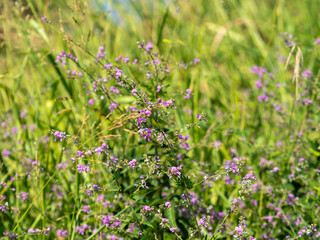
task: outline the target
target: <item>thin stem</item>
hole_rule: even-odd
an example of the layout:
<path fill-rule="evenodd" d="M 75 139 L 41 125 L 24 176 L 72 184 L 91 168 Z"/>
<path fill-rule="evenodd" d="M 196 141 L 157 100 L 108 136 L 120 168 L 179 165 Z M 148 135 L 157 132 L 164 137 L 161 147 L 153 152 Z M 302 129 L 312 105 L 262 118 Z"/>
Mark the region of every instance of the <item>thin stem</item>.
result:
<path fill-rule="evenodd" d="M 198 234 L 200 238 L 201 240 L 202 238 L 200 228 L 198 222 L 196 218 L 196 215 L 194 211 L 193 206 L 191 203 L 188 190 L 186 186 L 183 188 L 185 188 L 187 200 L 192 212 L 194 220 L 196 224 Z"/>

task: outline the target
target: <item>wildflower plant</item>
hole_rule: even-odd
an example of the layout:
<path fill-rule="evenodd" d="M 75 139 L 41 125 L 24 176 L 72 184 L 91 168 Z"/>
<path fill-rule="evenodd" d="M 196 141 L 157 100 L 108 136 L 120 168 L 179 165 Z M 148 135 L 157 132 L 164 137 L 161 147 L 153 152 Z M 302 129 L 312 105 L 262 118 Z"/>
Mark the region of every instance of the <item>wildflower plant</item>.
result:
<path fill-rule="evenodd" d="M 240 69 L 246 80 L 236 91 L 232 88 L 207 90 L 213 82 L 221 84 L 213 78 L 204 83 L 203 78 L 212 77 L 213 68 L 208 72 L 202 73 L 208 63 L 205 54 L 196 54 L 196 50 L 176 56 L 179 46 L 186 44 L 179 39 L 177 46 L 164 48 L 164 44 L 175 44 L 161 35 L 167 20 L 179 30 L 183 23 L 178 21 L 180 9 L 170 12 L 167 7 L 156 41 L 151 37 L 139 37 L 153 40 L 128 39 L 129 49 L 116 50 L 100 37 L 93 37 L 94 31 L 86 27 L 86 4 L 76 0 L 69 7 L 72 17 L 70 22 L 57 11 L 60 21 L 48 16 L 37 16 L 31 0 L 29 6 L 35 19 L 30 19 L 30 25 L 47 42 L 57 34 L 64 45 L 34 55 L 35 59 L 41 58 L 45 67 L 50 63 L 50 75 L 56 74 L 59 79 L 46 84 L 38 95 L 22 108 L 16 103 L 0 117 L 1 150 L 0 155 L 0 216 L 3 223 L 0 227 L 1 239 L 239 239 L 317 239 L 319 235 L 319 162 L 319 72 L 317 68 L 318 38 L 312 40 L 312 54 L 291 34 L 281 33 L 277 39 L 283 42 L 277 50 L 288 57 L 275 59 L 277 67 L 266 62 Z M 20 1 L 16 6 L 15 14 L 22 18 L 26 10 Z M 220 29 L 214 43 L 218 45 L 224 34 Z M 230 77 L 221 71 L 221 82 Z M 230 3 L 225 3 L 228 9 L 238 9 Z M 237 32 L 230 32 L 230 38 L 239 37 Z M 312 67 L 304 70 L 307 60 Z"/>

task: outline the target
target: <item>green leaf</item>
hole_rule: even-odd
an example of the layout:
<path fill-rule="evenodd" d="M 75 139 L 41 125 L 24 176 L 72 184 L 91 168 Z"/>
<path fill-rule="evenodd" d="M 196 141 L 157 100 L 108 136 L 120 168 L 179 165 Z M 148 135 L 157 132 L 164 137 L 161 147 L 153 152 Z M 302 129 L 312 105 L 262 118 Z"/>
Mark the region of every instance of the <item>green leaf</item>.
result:
<path fill-rule="evenodd" d="M 175 227 L 176 229 L 177 227 L 175 212 L 175 208 L 174 207 L 170 207 L 170 208 L 165 210 L 166 215 L 168 218 L 171 226 Z"/>
<path fill-rule="evenodd" d="M 30 22 L 30 24 L 39 34 L 45 41 L 49 46 L 48 36 L 47 35 L 41 26 L 33 19 L 32 19 L 28 22 Z"/>
<path fill-rule="evenodd" d="M 154 227 L 151 223 L 147 222 L 143 222 L 143 226 L 144 225 L 151 227 L 153 230 L 154 228 Z"/>

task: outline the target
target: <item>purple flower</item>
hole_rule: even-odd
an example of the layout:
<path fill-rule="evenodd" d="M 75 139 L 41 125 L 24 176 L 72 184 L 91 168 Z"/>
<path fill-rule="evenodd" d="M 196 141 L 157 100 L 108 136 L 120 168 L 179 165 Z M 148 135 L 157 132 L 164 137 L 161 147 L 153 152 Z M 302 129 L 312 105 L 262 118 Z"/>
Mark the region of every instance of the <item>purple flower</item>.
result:
<path fill-rule="evenodd" d="M 170 230 L 173 234 L 175 232 L 176 228 L 172 227 L 171 229 L 170 227 Z"/>
<path fill-rule="evenodd" d="M 258 96 L 258 98 L 257 98 L 259 102 L 264 102 L 262 101 L 267 102 L 269 99 L 269 97 L 265 96 L 267 95 L 265 94 Z"/>
<path fill-rule="evenodd" d="M 19 199 L 23 199 L 21 200 L 26 201 L 27 197 L 28 197 L 29 193 L 25 192 L 20 192 L 17 197 Z"/>
<path fill-rule="evenodd" d="M 21 118 L 25 118 L 27 114 L 26 112 L 21 112 L 20 117 Z"/>
<path fill-rule="evenodd" d="M 221 141 L 217 141 L 213 143 L 213 145 L 218 151 L 220 149 L 222 144 Z"/>
<path fill-rule="evenodd" d="M 94 103 L 94 99 L 91 99 L 88 101 L 89 105 L 93 105 Z"/>
<path fill-rule="evenodd" d="M 111 86 L 110 89 L 110 91 L 115 93 L 118 94 L 119 94 L 119 90 L 114 86 Z"/>
<path fill-rule="evenodd" d="M 190 89 L 187 89 L 186 91 L 187 93 L 185 97 L 184 96 L 185 99 L 189 99 L 192 92 Z"/>
<path fill-rule="evenodd" d="M 181 173 L 180 170 L 182 169 L 182 165 L 178 166 L 180 167 L 169 167 L 168 172 L 168 174 L 167 172 L 169 178 L 173 177 L 171 176 L 174 175 L 179 178 L 181 177 Z"/>
<path fill-rule="evenodd" d="M 129 60 L 129 57 L 126 57 L 123 59 L 126 64 Z"/>
<path fill-rule="evenodd" d="M 227 161 L 224 168 L 227 173 L 232 172 L 236 174 L 237 176 L 239 173 L 239 168 L 235 157 L 232 161 L 228 160 L 230 161 Z"/>
<path fill-rule="evenodd" d="M 54 134 L 54 140 L 55 142 L 57 138 L 59 138 L 61 142 L 62 141 L 67 137 L 67 136 L 65 132 L 56 131 Z"/>
<path fill-rule="evenodd" d="M 304 105 L 308 105 L 313 104 L 313 100 L 309 99 L 303 99 L 302 101 Z"/>
<path fill-rule="evenodd" d="M 85 213 L 90 214 L 91 211 L 88 205 L 83 206 L 83 209 L 82 209 Z"/>
<path fill-rule="evenodd" d="M 144 216 L 149 215 L 150 215 L 152 210 L 149 206 L 145 205 L 143 206 L 142 207 L 141 212 L 140 216 L 146 217 Z"/>
<path fill-rule="evenodd" d="M 254 74 L 257 74 L 259 71 L 259 67 L 257 66 L 255 66 L 251 68 L 251 72 Z"/>
<path fill-rule="evenodd" d="M 136 164 L 136 159 L 134 159 L 127 164 L 133 168 L 133 171 Z"/>
<path fill-rule="evenodd" d="M 251 68 L 251 72 L 254 74 L 259 75 L 257 76 L 261 79 L 262 78 L 264 73 L 267 72 L 265 68 L 261 68 L 258 66 L 254 66 L 256 67 Z"/>
<path fill-rule="evenodd" d="M 190 137 L 186 135 L 186 136 L 179 135 L 178 138 L 180 143 L 183 141 L 185 141 L 192 138 L 190 138 Z"/>
<path fill-rule="evenodd" d="M 253 179 L 251 180 L 256 180 L 255 176 L 251 173 L 247 174 L 246 175 L 243 179 L 244 180 Z"/>
<path fill-rule="evenodd" d="M 242 235 L 243 231 L 243 229 L 241 225 L 240 225 L 235 228 L 235 229 L 239 235 Z"/>
<path fill-rule="evenodd" d="M 153 45 L 151 42 L 148 42 L 145 48 L 148 52 L 150 49 L 152 49 Z"/>
<path fill-rule="evenodd" d="M 145 205 L 144 204 L 143 209 L 146 211 L 151 211 L 151 208 L 149 206 Z"/>
<path fill-rule="evenodd" d="M 203 115 L 197 114 L 197 118 L 199 121 L 203 121 L 207 122 L 208 120 L 206 118 L 206 114 L 201 114 Z"/>
<path fill-rule="evenodd" d="M 104 68 L 109 69 L 114 65 L 111 63 L 108 64 L 104 65 Z"/>
<path fill-rule="evenodd" d="M 139 141 L 142 137 L 143 138 L 148 141 L 150 141 L 150 140 L 152 136 L 152 129 L 144 128 L 145 129 L 141 129 L 138 131 L 140 135 Z"/>
<path fill-rule="evenodd" d="M 320 38 L 317 38 L 314 43 L 314 45 L 320 44 Z"/>
<path fill-rule="evenodd" d="M 167 100 L 169 101 L 163 101 L 163 106 L 165 106 L 167 108 L 171 107 L 175 107 L 173 101 L 171 100 Z"/>
<path fill-rule="evenodd" d="M 137 91 L 138 90 L 134 89 L 131 91 L 133 95 L 134 97 L 135 95 L 137 92 Z"/>
<path fill-rule="evenodd" d="M 258 89 L 262 87 L 262 84 L 260 80 L 258 80 L 255 82 L 256 88 L 257 89 Z"/>
<path fill-rule="evenodd" d="M 10 155 L 10 151 L 5 149 L 2 151 L 2 155 L 6 156 L 6 157 Z"/>
<path fill-rule="evenodd" d="M 166 218 L 162 218 L 160 224 L 159 225 L 163 227 L 164 227 L 165 223 L 169 222 L 168 221 L 168 219 Z"/>
<path fill-rule="evenodd" d="M 270 223 L 271 221 L 272 223 L 273 217 L 272 216 L 266 216 L 262 218 L 266 220 Z"/>
<path fill-rule="evenodd" d="M 37 234 L 41 233 L 41 230 L 36 228 L 37 229 L 28 229 L 28 231 L 26 232 L 33 234 Z"/>
<path fill-rule="evenodd" d="M 204 215 L 204 217 L 200 219 L 198 223 L 203 226 L 206 227 L 207 227 L 206 217 Z"/>
<path fill-rule="evenodd" d="M 100 157 L 101 153 L 102 152 L 106 152 L 109 148 L 109 146 L 105 143 L 101 143 L 103 144 L 99 147 L 95 149 L 95 151 Z"/>
<path fill-rule="evenodd" d="M 111 103 L 110 107 L 108 107 L 111 113 L 112 112 L 113 112 L 116 107 L 117 109 L 117 104 L 115 103 Z"/>
<path fill-rule="evenodd" d="M 4 206 L 1 206 L 0 204 L 0 211 L 4 212 L 2 213 L 7 213 L 8 209 L 7 210 L 8 202 L 6 202 Z"/>
<path fill-rule="evenodd" d="M 170 202 L 166 202 L 165 205 L 168 209 L 169 208 L 171 207 L 171 203 Z"/>
<path fill-rule="evenodd" d="M 79 173 L 86 172 L 86 173 L 91 171 L 89 167 L 90 166 L 86 166 L 83 164 L 78 164 L 77 166 L 77 170 Z"/>
<path fill-rule="evenodd" d="M 90 186 L 96 191 L 100 190 L 102 188 L 98 186 L 99 185 L 93 184 Z"/>
<path fill-rule="evenodd" d="M 196 58 L 192 61 L 196 64 L 200 62 L 200 59 Z"/>
<path fill-rule="evenodd" d="M 79 234 L 83 236 L 84 234 L 85 236 L 85 233 L 86 229 L 90 229 L 89 225 L 85 224 L 81 225 L 83 226 L 77 226 L 75 232 L 79 232 Z"/>
<path fill-rule="evenodd" d="M 99 60 L 99 59 L 103 59 L 105 57 L 106 53 L 107 52 L 102 52 L 104 51 L 104 47 L 102 45 L 101 47 L 100 45 L 99 50 L 97 54 L 95 62 L 97 63 Z"/>
<path fill-rule="evenodd" d="M 312 71 L 308 69 L 309 70 L 305 70 L 302 75 L 303 78 L 308 78 L 312 75 Z"/>
<path fill-rule="evenodd" d="M 76 155 L 83 158 L 85 157 L 84 152 L 85 151 L 77 151 Z"/>

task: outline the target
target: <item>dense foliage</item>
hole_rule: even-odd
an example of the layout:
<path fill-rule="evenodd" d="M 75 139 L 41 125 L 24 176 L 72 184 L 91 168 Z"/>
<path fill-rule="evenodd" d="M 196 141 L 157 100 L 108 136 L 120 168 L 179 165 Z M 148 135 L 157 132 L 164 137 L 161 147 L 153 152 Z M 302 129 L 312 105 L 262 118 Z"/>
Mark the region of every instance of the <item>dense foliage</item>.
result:
<path fill-rule="evenodd" d="M 319 1 L 199 1 L 82 1 L 3 1 L 1 5 L 2 23 L 1 29 L 0 122 L 0 239 L 243 239 L 320 239 L 319 219 L 320 187 L 319 79 L 320 75 Z"/>

